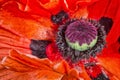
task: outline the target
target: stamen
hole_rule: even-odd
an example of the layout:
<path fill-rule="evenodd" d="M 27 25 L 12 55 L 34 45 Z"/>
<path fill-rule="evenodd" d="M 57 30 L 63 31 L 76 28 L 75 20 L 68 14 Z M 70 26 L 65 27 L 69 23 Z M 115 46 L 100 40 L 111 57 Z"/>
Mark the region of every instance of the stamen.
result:
<path fill-rule="evenodd" d="M 100 24 L 104 26 L 105 26 L 105 30 L 107 34 L 109 33 L 110 29 L 111 29 L 113 24 L 113 20 L 111 18 L 105 17 L 101 17 L 101 19 L 99 21 Z"/>
<path fill-rule="evenodd" d="M 46 58 L 47 57 L 46 52 L 46 47 L 47 47 L 49 43 L 52 43 L 50 41 L 40 40 L 33 40 L 32 38 L 31 42 L 30 47 L 32 51 L 32 55 L 36 56 L 40 58 Z"/>
<path fill-rule="evenodd" d="M 62 11 L 56 14 L 57 15 L 52 15 L 51 17 L 51 21 L 54 23 L 59 24 L 63 22 L 61 21 L 65 21 L 63 20 L 68 19 L 68 14 L 64 11 Z"/>
<path fill-rule="evenodd" d="M 80 60 L 87 59 L 91 58 L 89 57 L 94 57 L 103 49 L 105 44 L 106 44 L 105 37 L 106 35 L 104 30 L 104 26 L 101 26 L 97 21 L 89 19 L 83 19 L 86 21 L 90 23 L 94 26 L 96 27 L 97 31 L 97 36 L 98 38 L 96 44 L 92 47 L 87 50 L 83 51 L 79 51 L 72 48 L 67 44 L 66 38 L 65 36 L 67 28 L 69 25 L 79 20 L 80 19 L 71 19 L 67 21 L 66 22 L 66 23 L 59 26 L 58 31 L 56 37 L 56 44 L 58 48 L 58 49 L 64 58 L 68 60 L 68 59 L 72 61 L 72 62 L 76 62 Z M 91 38 L 94 39 L 94 37 Z M 77 36 L 76 37 L 77 39 Z"/>

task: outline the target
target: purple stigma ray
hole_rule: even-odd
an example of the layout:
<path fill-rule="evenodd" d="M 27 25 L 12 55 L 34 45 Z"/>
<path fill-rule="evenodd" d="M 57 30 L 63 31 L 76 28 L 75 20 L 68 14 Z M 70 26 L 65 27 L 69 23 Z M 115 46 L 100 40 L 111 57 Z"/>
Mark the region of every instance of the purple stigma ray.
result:
<path fill-rule="evenodd" d="M 89 45 L 92 41 L 92 40 L 96 38 L 97 34 L 97 30 L 95 26 L 94 26 L 90 23 L 83 20 L 78 20 L 74 22 L 70 24 L 69 24 L 65 32 L 65 37 L 72 43 L 78 42 L 80 46 L 81 45 L 85 43 L 87 43 Z"/>

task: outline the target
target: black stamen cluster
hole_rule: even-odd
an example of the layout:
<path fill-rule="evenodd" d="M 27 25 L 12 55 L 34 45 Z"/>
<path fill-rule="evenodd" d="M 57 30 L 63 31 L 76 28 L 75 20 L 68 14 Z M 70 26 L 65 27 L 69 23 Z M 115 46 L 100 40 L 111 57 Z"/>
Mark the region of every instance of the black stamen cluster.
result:
<path fill-rule="evenodd" d="M 61 11 L 55 15 L 52 15 L 51 17 L 51 21 L 54 23 L 59 24 L 63 22 L 63 20 L 68 19 L 69 18 L 68 14 L 64 11 L 63 10 Z"/>
<path fill-rule="evenodd" d="M 31 41 L 30 48 L 32 51 L 32 55 L 33 55 L 39 58 L 46 58 L 47 57 L 46 52 L 46 47 L 47 47 L 49 43 L 52 43 L 50 41 L 40 40 L 34 40 L 32 39 Z"/>
<path fill-rule="evenodd" d="M 97 21 L 93 20 L 88 19 L 90 20 L 84 19 L 87 21 L 88 21 L 96 27 L 98 31 L 98 39 L 96 45 L 90 49 L 89 49 L 85 51 L 78 51 L 74 49 L 73 49 L 69 46 L 67 44 L 65 38 L 65 31 L 68 25 L 73 22 L 77 20 L 78 19 L 70 19 L 72 20 L 68 20 L 65 24 L 59 26 L 56 38 L 56 44 L 63 57 L 66 59 L 69 59 L 67 58 L 71 59 L 72 62 L 74 62 L 78 61 L 82 59 L 88 59 L 91 57 L 89 56 L 95 57 L 97 53 L 101 51 L 103 48 L 106 42 L 105 43 L 105 39 L 106 33 L 105 35 L 104 27 L 100 25 Z"/>
<path fill-rule="evenodd" d="M 100 24 L 104 26 L 106 33 L 108 34 L 111 29 L 113 24 L 113 20 L 111 18 L 105 17 L 101 17 L 100 21 L 99 19 Z"/>

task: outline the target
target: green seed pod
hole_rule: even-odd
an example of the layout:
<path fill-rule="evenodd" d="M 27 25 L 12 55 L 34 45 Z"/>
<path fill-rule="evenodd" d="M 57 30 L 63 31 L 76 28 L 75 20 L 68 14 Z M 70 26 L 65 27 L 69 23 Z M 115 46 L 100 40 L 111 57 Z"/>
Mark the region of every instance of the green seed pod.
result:
<path fill-rule="evenodd" d="M 78 20 L 74 22 L 69 25 L 68 26 L 65 32 L 65 38 L 67 43 L 71 48 L 76 50 L 83 51 L 87 50 L 91 48 L 96 44 L 98 36 L 97 38 L 97 30 L 95 26 L 94 26 L 90 23 L 83 20 Z"/>

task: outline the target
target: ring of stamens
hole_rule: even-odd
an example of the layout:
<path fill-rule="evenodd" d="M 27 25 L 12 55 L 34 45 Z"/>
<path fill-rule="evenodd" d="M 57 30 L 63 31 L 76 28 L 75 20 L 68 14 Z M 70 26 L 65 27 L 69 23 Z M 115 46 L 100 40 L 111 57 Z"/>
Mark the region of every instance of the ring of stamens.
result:
<path fill-rule="evenodd" d="M 96 53 L 98 53 L 103 49 L 106 42 L 105 39 L 106 35 L 104 30 L 104 26 L 100 25 L 99 22 L 95 21 L 96 20 L 86 19 L 80 19 L 86 21 L 90 23 L 96 27 L 97 31 L 97 38 L 98 36 L 96 44 L 91 48 L 90 48 L 87 50 L 83 51 L 79 51 L 72 48 L 68 45 L 65 37 L 65 32 L 68 26 L 69 25 L 74 22 L 78 20 L 79 19 L 71 19 L 69 20 L 64 24 L 59 26 L 58 31 L 56 37 L 56 44 L 60 52 L 63 56 L 65 59 L 69 59 L 74 62 L 75 60 L 75 62 L 83 59 L 87 59 L 91 57 L 91 56 L 94 57 L 98 54 Z"/>

